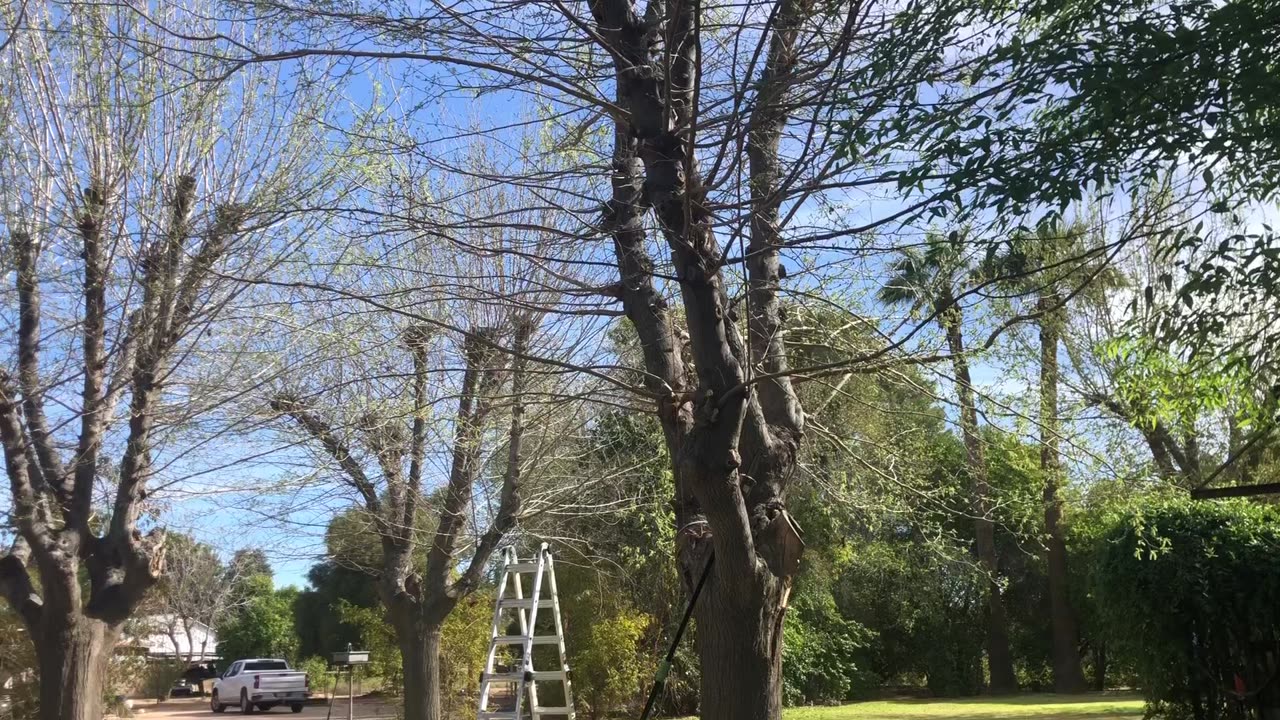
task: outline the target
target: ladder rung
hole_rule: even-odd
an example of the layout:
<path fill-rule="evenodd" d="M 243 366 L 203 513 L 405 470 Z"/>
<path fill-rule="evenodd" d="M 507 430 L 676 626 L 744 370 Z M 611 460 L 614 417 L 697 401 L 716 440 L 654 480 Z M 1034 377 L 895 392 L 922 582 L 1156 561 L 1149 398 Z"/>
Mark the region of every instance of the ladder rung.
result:
<path fill-rule="evenodd" d="M 539 706 L 534 709 L 534 712 L 540 714 L 563 715 L 567 715 L 571 712 L 570 708 L 563 706 Z"/>
<path fill-rule="evenodd" d="M 510 563 L 505 566 L 505 570 L 508 572 L 535 572 L 538 568 L 538 564 L 535 562 L 518 562 L 516 563 Z"/>
<path fill-rule="evenodd" d="M 485 673 L 482 677 L 482 682 L 519 682 L 523 680 L 525 676 L 525 672 L 509 672 L 505 673 Z M 533 680 L 538 682 L 560 680 L 566 680 L 567 676 L 566 672 L 562 670 L 557 670 L 553 671 L 534 671 L 532 674 Z"/>
<path fill-rule="evenodd" d="M 519 713 L 511 711 L 489 712 L 485 711 L 478 714 L 478 720 L 520 720 Z"/>
<path fill-rule="evenodd" d="M 504 599 L 499 602 L 499 607 L 505 609 L 532 609 L 536 601 L 538 608 L 551 608 L 554 602 L 550 599 L 544 599 L 536 600 L 529 598 L 521 599 Z"/>
<path fill-rule="evenodd" d="M 531 638 L 526 638 L 522 636 L 497 636 L 492 639 L 493 645 L 521 645 L 527 640 L 531 640 L 532 644 L 537 645 L 557 645 L 561 639 L 557 636 L 535 636 Z"/>

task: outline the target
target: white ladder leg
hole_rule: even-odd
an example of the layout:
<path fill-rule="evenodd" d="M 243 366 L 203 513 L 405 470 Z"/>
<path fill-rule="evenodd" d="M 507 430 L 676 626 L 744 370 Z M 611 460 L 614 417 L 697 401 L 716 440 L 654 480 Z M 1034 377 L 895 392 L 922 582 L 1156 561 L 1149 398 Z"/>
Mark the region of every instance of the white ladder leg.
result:
<path fill-rule="evenodd" d="M 564 639 L 564 632 L 559 602 L 553 559 L 548 552 L 547 560 L 549 588 L 551 593 L 552 607 L 560 668 L 564 673 L 563 690 L 565 706 L 568 710 L 567 717 L 571 720 L 576 720 L 575 706 L 572 693 L 571 681 L 569 675 L 569 667 Z"/>
<path fill-rule="evenodd" d="M 498 647 L 496 639 L 504 628 L 500 628 L 502 602 L 508 586 L 510 575 L 506 568 L 509 563 L 508 553 L 504 550 L 504 568 L 501 574 L 496 594 L 494 616 L 491 624 L 490 643 L 485 662 L 481 682 L 478 713 L 484 713 L 488 710 L 491 682 L 488 678 L 494 673 L 495 658 Z"/>
<path fill-rule="evenodd" d="M 525 635 L 524 649 L 523 653 L 526 673 L 530 674 L 534 672 L 533 653 L 533 636 L 536 631 L 537 610 L 540 604 L 543 577 L 546 567 L 547 547 L 545 543 L 540 546 L 535 563 L 534 581 L 531 599 L 529 630 Z M 528 694 L 530 710 L 533 720 L 540 720 L 540 716 L 536 681 L 528 683 Z"/>

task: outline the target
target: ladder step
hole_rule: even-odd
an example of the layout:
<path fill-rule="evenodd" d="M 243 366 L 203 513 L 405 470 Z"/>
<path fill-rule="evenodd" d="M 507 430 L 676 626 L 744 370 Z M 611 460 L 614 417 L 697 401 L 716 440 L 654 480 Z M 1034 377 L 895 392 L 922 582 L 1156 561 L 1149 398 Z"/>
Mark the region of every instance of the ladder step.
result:
<path fill-rule="evenodd" d="M 537 608 L 551 608 L 554 602 L 550 599 L 541 599 L 537 600 L 530 598 L 525 598 L 521 599 L 503 599 L 498 604 L 501 609 L 532 609 L 536 602 Z"/>
<path fill-rule="evenodd" d="M 535 562 L 519 562 L 515 563 L 510 563 L 505 566 L 505 570 L 510 573 L 527 572 L 535 572 L 538 568 L 538 564 Z"/>
<path fill-rule="evenodd" d="M 521 645 L 528 639 L 535 645 L 555 645 L 559 644 L 560 638 L 557 636 L 535 636 L 531 638 L 526 638 L 522 636 L 497 636 L 492 639 L 492 645 Z"/>
<path fill-rule="evenodd" d="M 525 676 L 525 672 L 507 672 L 505 673 L 485 673 L 482 677 L 482 682 L 521 682 Z M 533 680 L 538 682 L 560 680 L 567 680 L 567 673 L 563 670 L 556 670 L 554 671 L 534 671 L 532 674 Z"/>
<path fill-rule="evenodd" d="M 571 708 L 564 706 L 539 706 L 535 708 L 534 712 L 540 714 L 563 715 L 567 715 L 571 713 Z"/>

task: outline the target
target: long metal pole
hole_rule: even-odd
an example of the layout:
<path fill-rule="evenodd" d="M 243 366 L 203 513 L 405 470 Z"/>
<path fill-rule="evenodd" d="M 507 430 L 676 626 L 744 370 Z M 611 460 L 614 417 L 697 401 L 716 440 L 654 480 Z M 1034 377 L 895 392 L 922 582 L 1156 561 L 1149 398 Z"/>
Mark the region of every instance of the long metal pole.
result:
<path fill-rule="evenodd" d="M 664 659 L 660 662 L 654 678 L 654 682 L 640 720 L 648 720 L 655 704 L 657 698 L 663 688 L 679 645 L 701 592 L 714 562 L 714 550 L 708 557 L 707 561 L 691 596 L 672 642 Z"/>
<path fill-rule="evenodd" d="M 328 710 L 326 716 L 326 720 L 331 720 L 331 716 L 333 707 L 334 700 L 336 697 L 337 688 L 340 681 L 340 672 L 335 670 L 335 681 L 329 697 Z"/>
<path fill-rule="evenodd" d="M 354 697 L 353 688 L 354 666 L 349 666 L 348 677 L 348 720 L 354 720 Z"/>

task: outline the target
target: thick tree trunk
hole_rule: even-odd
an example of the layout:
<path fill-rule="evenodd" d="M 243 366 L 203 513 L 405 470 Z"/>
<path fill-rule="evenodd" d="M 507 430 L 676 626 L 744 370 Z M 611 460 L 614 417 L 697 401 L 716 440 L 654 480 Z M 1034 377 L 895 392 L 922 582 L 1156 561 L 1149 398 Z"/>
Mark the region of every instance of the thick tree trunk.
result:
<path fill-rule="evenodd" d="M 979 560 L 985 574 L 989 577 L 988 584 L 987 652 L 990 678 L 989 691 L 993 694 L 1004 694 L 1017 692 L 1018 684 L 1014 670 L 1008 630 L 1008 622 L 998 579 L 998 559 L 994 544 L 994 528 L 990 520 L 979 518 L 977 524 Z"/>
<path fill-rule="evenodd" d="M 408 632 L 397 631 L 403 636 L 399 642 L 402 656 L 403 670 L 404 720 L 441 720 L 442 714 L 440 675 L 440 651 L 441 627 L 423 622 L 413 622 L 406 628 Z"/>
<path fill-rule="evenodd" d="M 104 623 L 78 614 L 66 615 L 49 613 L 45 617 L 36 643 L 40 675 L 40 720 L 101 720 L 106 667 L 118 632 Z"/>
<path fill-rule="evenodd" d="M 968 364 L 965 355 L 958 308 L 945 308 L 941 319 L 953 359 L 956 389 L 960 407 L 961 428 L 972 482 L 971 510 L 974 514 L 976 550 L 980 566 L 988 579 L 987 655 L 990 678 L 989 691 L 994 694 L 1015 692 L 1018 688 L 1010 647 L 1007 617 L 1000 592 L 998 555 L 994 539 L 994 525 L 990 517 L 989 483 L 976 412 L 976 403 Z"/>
<path fill-rule="evenodd" d="M 1069 585 L 1066 547 L 1058 527 L 1047 528 L 1049 533 L 1047 550 L 1051 617 L 1053 630 L 1053 654 L 1054 688 L 1056 693 L 1082 693 L 1088 689 L 1081 667 L 1078 649 L 1078 636 L 1073 609 L 1070 604 L 1068 590 Z M 1050 522 L 1048 516 L 1055 511 L 1046 510 L 1046 526 Z M 1046 495 L 1050 492 L 1046 486 Z"/>
<path fill-rule="evenodd" d="M 672 0 L 648 5 L 645 19 L 631 0 L 592 0 L 591 8 L 599 33 L 615 53 L 618 103 L 629 115 L 615 127 L 613 196 L 604 216 L 614 238 L 624 306 L 637 331 L 676 475 L 675 507 L 681 570 L 691 590 L 704 565 L 707 546 L 716 548 L 715 572 L 697 608 L 703 719 L 714 720 L 776 720 L 780 717 L 782 621 L 791 566 L 779 558 L 799 551 L 786 536 L 791 527 L 785 514 L 785 490 L 802 434 L 803 414 L 787 377 L 783 326 L 776 296 L 781 277 L 777 146 L 787 118 L 782 102 L 791 83 L 796 28 L 804 15 L 792 2 L 784 2 L 758 89 L 760 98 L 750 121 L 752 224 L 748 320 L 750 340 L 744 343 L 725 285 L 720 244 L 714 231 L 696 155 L 701 8 Z M 654 283 L 654 269 L 645 247 L 643 212 L 651 209 L 670 248 L 683 306 L 687 340 L 678 336 Z M 697 384 L 686 375 L 684 350 L 690 353 Z M 757 369 L 773 376 L 760 383 L 749 382 Z"/>
<path fill-rule="evenodd" d="M 1062 501 L 1060 496 L 1061 470 L 1059 455 L 1058 398 L 1059 365 L 1058 360 L 1059 337 L 1058 316 L 1054 311 L 1060 303 L 1056 294 L 1044 294 L 1039 299 L 1041 356 L 1040 379 L 1041 468 L 1044 478 L 1043 495 L 1052 635 L 1052 653 L 1055 693 L 1082 693 L 1088 688 L 1080 664 L 1075 616 L 1069 600 L 1069 576 L 1066 545 L 1061 525 Z"/>
<path fill-rule="evenodd" d="M 1104 641 L 1099 640 L 1094 646 L 1093 689 L 1100 692 L 1106 690 L 1106 682 L 1107 660 L 1106 645 Z"/>
<path fill-rule="evenodd" d="M 701 702 L 700 719 L 705 720 L 779 720 L 781 714 L 782 680 L 781 672 L 782 628 L 784 615 L 782 581 L 772 576 L 766 581 L 768 587 L 764 593 L 737 593 L 733 589 L 736 585 L 723 583 L 714 572 L 697 607 L 697 637 L 701 674 Z"/>

